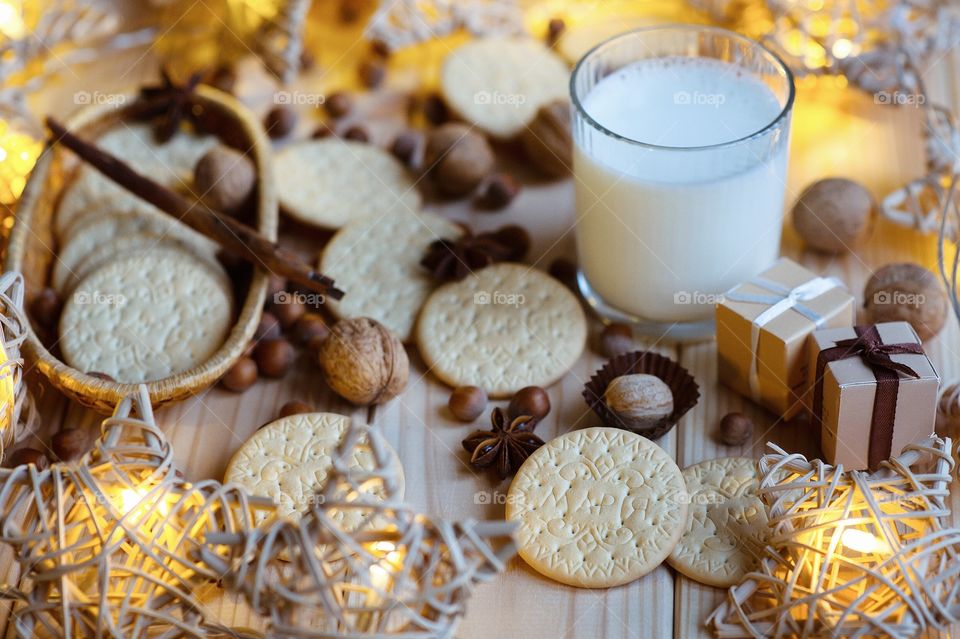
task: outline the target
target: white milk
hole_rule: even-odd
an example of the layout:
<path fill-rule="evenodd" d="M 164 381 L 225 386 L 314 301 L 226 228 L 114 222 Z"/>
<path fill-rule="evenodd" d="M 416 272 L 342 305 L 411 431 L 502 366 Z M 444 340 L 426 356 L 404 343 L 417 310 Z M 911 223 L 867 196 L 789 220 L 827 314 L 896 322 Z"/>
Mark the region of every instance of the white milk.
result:
<path fill-rule="evenodd" d="M 757 274 L 774 261 L 779 252 L 785 185 L 787 134 L 783 131 L 774 136 L 711 150 L 651 149 L 594 133 L 575 146 L 575 158 L 578 254 L 582 270 L 592 288 L 609 304 L 644 319 L 665 322 L 711 318 L 716 295 Z M 698 147 L 735 141 L 761 130 L 776 119 L 782 109 L 772 91 L 757 78 L 725 62 L 704 58 L 665 58 L 636 62 L 600 80 L 583 101 L 584 110 L 605 129 L 631 140 L 664 147 Z"/>

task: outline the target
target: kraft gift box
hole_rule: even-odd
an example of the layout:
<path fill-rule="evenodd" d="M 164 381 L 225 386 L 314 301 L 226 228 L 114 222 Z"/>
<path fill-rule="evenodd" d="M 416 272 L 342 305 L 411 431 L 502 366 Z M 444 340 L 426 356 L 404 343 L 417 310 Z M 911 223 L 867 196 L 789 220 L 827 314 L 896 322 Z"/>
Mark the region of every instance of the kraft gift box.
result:
<path fill-rule="evenodd" d="M 824 460 L 834 465 L 841 464 L 846 468 L 875 470 L 881 462 L 901 452 L 904 446 L 927 437 L 934 432 L 940 378 L 926 354 L 914 329 L 906 322 L 888 322 L 874 325 L 816 331 L 810 337 L 808 366 L 814 373 L 806 397 L 811 410 L 813 427 L 819 429 Z"/>
<path fill-rule="evenodd" d="M 803 396 L 808 380 L 807 358 L 805 353 L 806 339 L 816 328 L 851 327 L 855 320 L 855 299 L 835 278 L 822 278 L 789 259 L 782 258 L 758 276 L 734 288 L 726 294 L 716 308 L 718 376 L 723 383 L 786 419 L 794 417 L 804 409 Z"/>

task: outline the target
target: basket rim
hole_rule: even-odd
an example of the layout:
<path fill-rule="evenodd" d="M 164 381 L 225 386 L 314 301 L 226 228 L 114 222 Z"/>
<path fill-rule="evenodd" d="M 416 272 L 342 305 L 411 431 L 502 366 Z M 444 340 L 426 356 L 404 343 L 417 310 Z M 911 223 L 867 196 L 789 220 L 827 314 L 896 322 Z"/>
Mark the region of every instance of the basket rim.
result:
<path fill-rule="evenodd" d="M 259 266 L 253 269 L 243 303 L 227 337 L 217 350 L 201 364 L 182 372 L 162 379 L 145 382 L 153 406 L 190 397 L 217 382 L 246 350 L 260 319 L 269 284 L 270 273 Z M 250 155 L 258 171 L 257 231 L 272 241 L 276 241 L 279 218 L 278 198 L 273 177 L 272 150 L 264 129 L 258 119 L 233 96 L 206 85 L 199 85 L 194 92 L 200 102 L 209 104 L 235 118 L 247 139 L 252 142 Z M 140 384 L 115 382 L 95 377 L 72 367 L 53 355 L 40 340 L 32 324 L 28 322 L 28 333 L 23 348 L 24 356 L 55 386 L 81 403 L 108 414 L 123 398 L 137 391 Z M 48 141 L 28 179 L 16 211 L 3 265 L 5 271 L 22 271 L 26 256 L 32 218 L 48 178 L 55 151 Z M 66 127 L 72 131 L 122 121 L 128 107 L 118 108 L 114 105 L 88 105 L 67 118 Z M 126 91 L 124 105 L 133 105 L 138 95 L 137 90 Z"/>

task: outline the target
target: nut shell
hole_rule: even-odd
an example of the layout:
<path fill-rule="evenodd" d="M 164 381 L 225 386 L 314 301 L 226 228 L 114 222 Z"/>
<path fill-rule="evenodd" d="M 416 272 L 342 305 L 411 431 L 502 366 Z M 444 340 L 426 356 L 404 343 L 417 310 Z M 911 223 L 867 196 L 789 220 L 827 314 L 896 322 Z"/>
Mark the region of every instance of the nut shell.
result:
<path fill-rule="evenodd" d="M 914 263 L 893 263 L 880 268 L 868 280 L 864 290 L 864 306 L 867 319 L 871 323 L 894 321 L 908 321 L 923 341 L 938 334 L 945 324 L 949 310 L 946 294 L 937 276 L 928 270 Z"/>
<path fill-rule="evenodd" d="M 221 145 L 213 148 L 201 157 L 197 162 L 194 169 L 194 186 L 201 195 L 204 202 L 210 207 L 220 212 L 236 210 L 243 204 L 252 191 L 256 182 L 256 170 L 251 160 L 246 156 L 231 148 Z"/>
<path fill-rule="evenodd" d="M 557 100 L 541 107 L 533 121 L 521 134 L 521 144 L 528 158 L 541 173 L 550 178 L 562 178 L 569 175 L 572 164 L 572 151 L 571 110 L 570 103 L 564 100 Z"/>
<path fill-rule="evenodd" d="M 465 125 L 458 123 L 447 123 L 433 130 L 428 136 L 424 159 L 424 165 L 437 187 L 443 194 L 455 197 L 464 195 L 475 189 L 488 174 L 493 170 L 495 163 L 494 153 L 486 138 Z"/>
<path fill-rule="evenodd" d="M 744 444 L 752 438 L 754 426 L 752 420 L 748 417 L 740 413 L 733 412 L 726 415 L 721 419 L 720 426 L 720 439 L 725 445 L 732 446 L 739 446 Z"/>
<path fill-rule="evenodd" d="M 359 405 L 381 404 L 398 395 L 406 386 L 409 373 L 409 361 L 400 340 L 376 320 L 366 318 L 343 319 L 333 326 L 329 336 L 318 350 L 318 362 L 326 380 L 331 389 L 346 400 Z"/>
<path fill-rule="evenodd" d="M 866 236 L 873 213 L 876 209 L 876 203 L 869 191 L 857 182 L 842 178 L 829 178 L 812 183 L 801 194 L 793 208 L 793 226 L 809 249 L 826 253 L 838 253 L 847 251 L 858 243 Z"/>
<path fill-rule="evenodd" d="M 455 389 L 448 400 L 448 408 L 456 419 L 463 422 L 470 422 L 474 421 L 483 413 L 487 406 L 488 398 L 484 390 L 476 386 L 462 386 Z"/>
<path fill-rule="evenodd" d="M 508 416 L 512 419 L 522 416 L 529 416 L 539 421 L 545 417 L 551 411 L 551 404 L 548 395 L 544 389 L 538 386 L 528 386 L 519 390 L 513 397 L 508 406 Z"/>
<path fill-rule="evenodd" d="M 605 404 L 630 428 L 640 430 L 653 428 L 672 413 L 674 407 L 673 394 L 669 386 L 658 377 L 648 374 L 629 374 L 614 378 L 607 387 L 603 397 Z"/>

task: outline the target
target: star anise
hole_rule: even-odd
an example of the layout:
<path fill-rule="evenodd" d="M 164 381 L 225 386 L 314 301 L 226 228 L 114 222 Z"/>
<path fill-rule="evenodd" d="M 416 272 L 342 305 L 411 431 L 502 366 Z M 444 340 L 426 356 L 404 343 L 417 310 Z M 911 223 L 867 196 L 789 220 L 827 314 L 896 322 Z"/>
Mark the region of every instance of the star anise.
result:
<path fill-rule="evenodd" d="M 491 415 L 492 430 L 476 431 L 463 440 L 462 445 L 471 455 L 470 463 L 477 468 L 495 467 L 499 477 L 503 479 L 515 473 L 526 459 L 536 450 L 544 444 L 543 440 L 533 433 L 537 420 L 530 416 L 519 416 L 510 420 L 505 412 L 495 407 Z"/>
<path fill-rule="evenodd" d="M 432 242 L 420 263 L 424 267 L 431 271 L 434 277 L 442 281 L 452 281 L 461 280 L 471 273 L 496 262 L 509 261 L 517 261 L 523 258 L 529 248 L 530 242 L 529 234 L 521 226 L 509 225 L 494 231 L 474 235 L 468 228 L 458 240 L 440 239 Z"/>
<path fill-rule="evenodd" d="M 195 88 L 200 82 L 202 74 L 198 72 L 193 74 L 183 83 L 177 83 L 166 68 L 161 70 L 162 81 L 160 85 L 143 87 L 140 91 L 140 97 L 147 107 L 141 115 L 142 119 L 155 119 L 154 136 L 157 143 L 162 144 L 170 140 L 178 130 L 184 117 L 189 116 L 190 106 Z"/>

